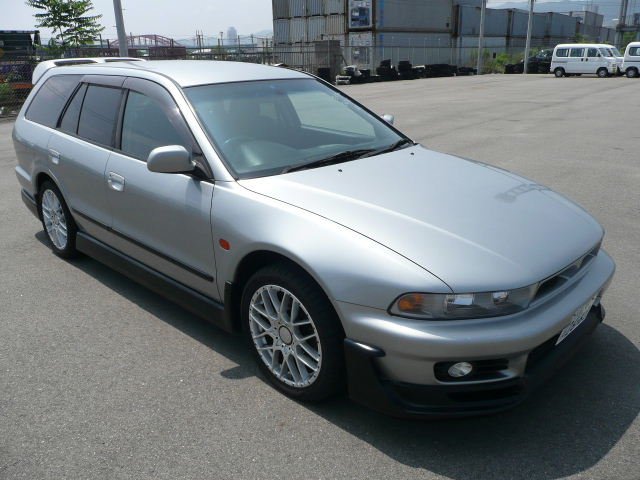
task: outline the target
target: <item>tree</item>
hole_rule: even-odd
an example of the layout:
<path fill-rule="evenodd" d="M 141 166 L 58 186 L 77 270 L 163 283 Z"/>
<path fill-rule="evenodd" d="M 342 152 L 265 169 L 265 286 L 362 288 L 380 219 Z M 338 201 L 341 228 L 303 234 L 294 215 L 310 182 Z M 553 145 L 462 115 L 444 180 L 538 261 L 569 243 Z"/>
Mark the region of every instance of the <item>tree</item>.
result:
<path fill-rule="evenodd" d="M 93 9 L 92 0 L 26 0 L 27 5 L 42 12 L 33 14 L 38 22 L 37 27 L 51 28 L 56 39 L 64 46 L 77 46 L 92 43 L 104 28 L 97 22 L 103 15 L 91 15 L 87 14 Z"/>

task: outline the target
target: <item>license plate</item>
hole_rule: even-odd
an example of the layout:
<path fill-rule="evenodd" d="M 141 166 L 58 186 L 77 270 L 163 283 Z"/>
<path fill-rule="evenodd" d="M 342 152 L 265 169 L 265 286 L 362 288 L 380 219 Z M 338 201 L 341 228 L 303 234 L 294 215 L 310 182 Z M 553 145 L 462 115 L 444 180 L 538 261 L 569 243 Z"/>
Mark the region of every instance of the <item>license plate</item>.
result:
<path fill-rule="evenodd" d="M 590 300 L 577 310 L 573 314 L 570 322 L 562 331 L 559 336 L 555 344 L 556 346 L 560 343 L 585 320 L 594 302 L 596 297 L 590 298 Z"/>

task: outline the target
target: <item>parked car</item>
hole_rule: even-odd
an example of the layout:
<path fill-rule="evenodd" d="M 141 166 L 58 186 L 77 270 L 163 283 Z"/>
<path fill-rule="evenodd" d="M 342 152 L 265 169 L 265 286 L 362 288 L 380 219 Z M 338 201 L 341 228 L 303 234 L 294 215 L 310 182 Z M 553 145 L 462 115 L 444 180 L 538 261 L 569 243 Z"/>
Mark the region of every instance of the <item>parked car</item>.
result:
<path fill-rule="evenodd" d="M 640 42 L 632 42 L 627 45 L 625 51 L 624 58 L 623 62 L 622 71 L 629 78 L 636 78 L 639 76 L 640 68 Z"/>
<path fill-rule="evenodd" d="M 527 64 L 527 72 L 532 74 L 537 73 L 549 73 L 553 54 L 553 50 L 542 50 L 529 58 Z M 524 60 L 522 60 L 518 63 L 505 65 L 505 74 L 520 74 L 524 73 Z"/>
<path fill-rule="evenodd" d="M 551 66 L 551 71 L 558 78 L 571 75 L 594 74 L 602 78 L 616 74 L 618 70 L 618 61 L 611 50 L 610 47 L 602 44 L 560 44 L 554 48 Z"/>
<path fill-rule="evenodd" d="M 58 67 L 48 70 L 30 95 L 15 122 L 13 138 L 17 159 L 16 172 L 25 205 L 40 219 L 54 254 L 67 259 L 82 251 L 229 331 L 242 331 L 259 367 L 278 390 L 300 401 L 320 401 L 341 391 L 346 384 L 353 400 L 396 416 L 449 416 L 495 412 L 517 404 L 569 356 L 605 317 L 601 301 L 615 270 L 614 262 L 601 247 L 604 230 L 586 211 L 550 189 L 491 165 L 431 151 L 416 143 L 373 112 L 325 82 L 302 72 L 239 62 L 151 61 Z M 62 273 L 42 272 L 59 284 Z"/>

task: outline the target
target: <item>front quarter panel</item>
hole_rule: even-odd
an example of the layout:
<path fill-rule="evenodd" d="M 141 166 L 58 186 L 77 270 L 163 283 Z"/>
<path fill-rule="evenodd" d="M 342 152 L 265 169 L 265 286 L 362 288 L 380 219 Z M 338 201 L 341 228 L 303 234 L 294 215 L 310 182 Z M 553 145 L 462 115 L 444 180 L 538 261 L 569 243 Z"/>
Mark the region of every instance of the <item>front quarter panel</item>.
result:
<path fill-rule="evenodd" d="M 235 182 L 218 182 L 214 191 L 212 221 L 220 286 L 226 281 L 233 282 L 236 270 L 242 259 L 252 252 L 265 250 L 281 254 L 295 262 L 311 274 L 332 300 L 363 305 L 380 309 L 387 309 L 392 301 L 400 294 L 413 291 L 423 291 L 441 293 L 450 293 L 450 289 L 440 280 L 425 270 L 384 246 L 358 233 L 327 219 L 290 205 L 250 191 Z M 231 244 L 230 250 L 223 250 L 218 243 L 222 237 Z"/>

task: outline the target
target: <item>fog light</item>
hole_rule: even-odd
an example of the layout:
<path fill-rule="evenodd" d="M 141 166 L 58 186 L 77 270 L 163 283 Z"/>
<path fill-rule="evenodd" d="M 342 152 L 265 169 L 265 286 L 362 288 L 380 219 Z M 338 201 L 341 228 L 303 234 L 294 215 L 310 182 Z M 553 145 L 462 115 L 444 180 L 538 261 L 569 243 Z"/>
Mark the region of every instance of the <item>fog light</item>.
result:
<path fill-rule="evenodd" d="M 448 370 L 448 374 L 452 377 L 456 378 L 460 378 L 469 375 L 473 370 L 473 364 L 466 362 L 459 362 L 452 365 Z"/>

